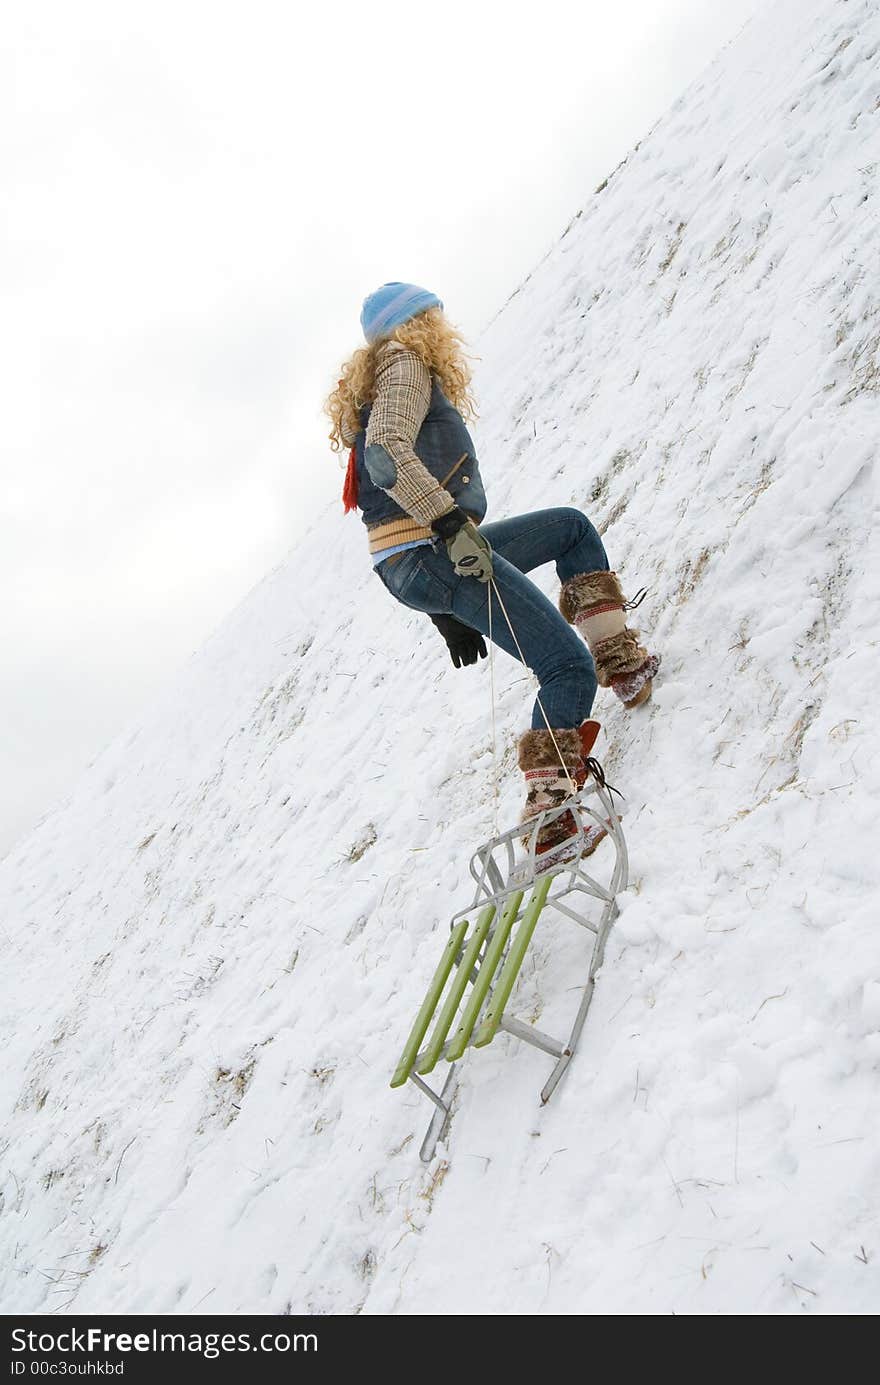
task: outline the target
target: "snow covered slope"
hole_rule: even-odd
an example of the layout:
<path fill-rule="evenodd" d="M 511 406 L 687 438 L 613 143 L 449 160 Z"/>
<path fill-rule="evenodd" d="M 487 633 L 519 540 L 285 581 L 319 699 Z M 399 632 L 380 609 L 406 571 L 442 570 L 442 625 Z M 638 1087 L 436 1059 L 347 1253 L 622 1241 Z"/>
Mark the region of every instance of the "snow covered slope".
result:
<path fill-rule="evenodd" d="M 776 0 L 751 24 L 589 202 L 479 342 L 480 446 L 494 518 L 547 504 L 576 504 L 597 520 L 627 587 L 650 586 L 641 625 L 666 660 L 650 709 L 631 716 L 600 693 L 605 769 L 628 794 L 632 877 L 578 1056 L 549 1107 L 536 1104 L 548 1060 L 506 1037 L 468 1058 L 450 1141 L 426 1171 L 416 1155 L 427 1113 L 416 1091 L 390 1092 L 387 1080 L 453 910 L 467 902 L 467 855 L 493 828 L 488 668 L 455 672 L 429 623 L 396 607 L 369 571 L 358 523 L 335 508 L 213 637 L 146 723 L 107 749 L 72 794 L 2 865 L 3 1037 L 0 1250 L 3 1311 L 419 1313 L 835 1313 L 875 1311 L 880 1303 L 877 897 L 875 680 L 879 573 L 876 455 L 880 398 L 880 298 L 876 261 L 880 151 L 880 15 L 864 0 Z M 581 978 L 568 930 L 542 925 L 526 967 L 520 1010 L 553 1009 Z M 520 807 L 511 741 L 527 723 L 530 686 L 517 664 L 498 656 L 503 822 Z"/>

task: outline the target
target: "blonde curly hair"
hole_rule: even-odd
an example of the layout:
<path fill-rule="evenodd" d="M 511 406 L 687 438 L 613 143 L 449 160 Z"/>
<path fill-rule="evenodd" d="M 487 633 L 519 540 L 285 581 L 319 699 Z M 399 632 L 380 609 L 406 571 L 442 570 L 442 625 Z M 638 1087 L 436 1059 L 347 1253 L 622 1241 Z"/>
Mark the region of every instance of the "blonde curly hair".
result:
<path fill-rule="evenodd" d="M 470 389 L 471 372 L 461 335 L 439 307 L 432 307 L 399 326 L 388 337 L 356 350 L 343 366 L 340 380 L 325 402 L 324 411 L 332 422 L 329 437 L 332 450 L 337 452 L 350 445 L 360 427 L 360 412 L 365 403 L 372 403 L 378 354 L 390 338 L 413 351 L 438 380 L 445 395 L 465 419 L 473 419 L 477 413 Z"/>

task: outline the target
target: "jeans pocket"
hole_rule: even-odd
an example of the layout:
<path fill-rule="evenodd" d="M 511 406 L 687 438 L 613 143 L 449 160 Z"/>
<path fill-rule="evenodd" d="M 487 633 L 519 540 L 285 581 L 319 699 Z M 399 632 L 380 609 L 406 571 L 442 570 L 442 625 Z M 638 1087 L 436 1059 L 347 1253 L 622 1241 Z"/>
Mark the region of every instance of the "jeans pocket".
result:
<path fill-rule="evenodd" d="M 401 590 L 410 582 L 418 565 L 417 556 L 414 551 L 405 552 L 394 558 L 383 560 L 374 570 L 386 588 L 395 599 L 400 599 Z"/>
<path fill-rule="evenodd" d="M 404 556 L 403 560 L 392 566 L 381 577 L 390 592 L 399 601 L 410 608 L 428 613 L 449 613 L 452 603 L 452 588 L 434 569 L 436 557 L 431 551 L 420 549 Z"/>

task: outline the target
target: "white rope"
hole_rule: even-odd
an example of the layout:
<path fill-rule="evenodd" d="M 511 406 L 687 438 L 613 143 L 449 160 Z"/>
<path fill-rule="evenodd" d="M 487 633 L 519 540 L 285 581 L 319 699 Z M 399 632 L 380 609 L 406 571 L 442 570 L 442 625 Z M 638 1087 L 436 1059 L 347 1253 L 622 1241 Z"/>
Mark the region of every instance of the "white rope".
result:
<path fill-rule="evenodd" d="M 521 648 L 508 613 L 493 576 L 490 580 L 491 589 L 489 596 L 489 629 L 491 641 L 491 591 L 495 593 L 524 667 L 529 668 Z M 538 692 L 535 697 L 566 778 L 571 786 L 572 792 L 576 792 L 577 787 L 571 777 L 548 717 Z M 494 680 L 492 693 L 493 701 L 493 738 L 494 736 Z M 535 678 L 536 686 L 539 681 Z"/>

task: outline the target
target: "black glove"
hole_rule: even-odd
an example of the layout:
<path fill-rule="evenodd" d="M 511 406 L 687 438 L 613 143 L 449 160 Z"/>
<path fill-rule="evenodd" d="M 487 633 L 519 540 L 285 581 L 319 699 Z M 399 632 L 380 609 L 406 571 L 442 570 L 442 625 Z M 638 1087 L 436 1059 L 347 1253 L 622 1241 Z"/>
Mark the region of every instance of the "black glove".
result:
<path fill-rule="evenodd" d="M 452 616 L 440 614 L 429 617 L 446 641 L 454 666 L 458 668 L 475 664 L 479 658 L 487 658 L 487 649 L 481 633 L 463 624 Z"/>

